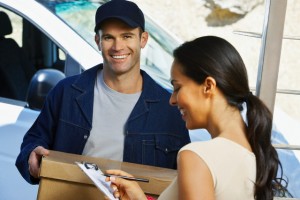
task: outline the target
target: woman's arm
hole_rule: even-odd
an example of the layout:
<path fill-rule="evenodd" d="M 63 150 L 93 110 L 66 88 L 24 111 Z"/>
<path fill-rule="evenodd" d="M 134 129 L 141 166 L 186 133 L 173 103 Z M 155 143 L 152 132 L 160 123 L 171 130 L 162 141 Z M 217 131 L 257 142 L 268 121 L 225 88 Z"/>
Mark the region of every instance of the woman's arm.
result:
<path fill-rule="evenodd" d="M 212 176 L 210 171 L 203 159 L 193 152 L 188 150 L 184 150 L 179 153 L 178 162 L 178 185 L 179 199 L 192 200 L 203 200 L 201 199 L 210 200 L 215 200 L 214 193 L 214 185 Z"/>

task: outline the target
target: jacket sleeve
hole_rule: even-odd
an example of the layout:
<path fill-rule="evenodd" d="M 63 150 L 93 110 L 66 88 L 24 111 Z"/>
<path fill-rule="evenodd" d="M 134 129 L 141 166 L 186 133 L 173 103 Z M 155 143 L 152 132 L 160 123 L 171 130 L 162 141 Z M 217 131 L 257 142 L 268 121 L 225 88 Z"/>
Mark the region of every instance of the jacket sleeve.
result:
<path fill-rule="evenodd" d="M 29 170 L 28 160 L 31 152 L 38 146 L 42 146 L 47 149 L 49 149 L 54 137 L 55 121 L 54 121 L 57 108 L 53 107 L 53 105 L 58 105 L 54 100 L 55 98 L 53 90 L 49 93 L 40 114 L 32 126 L 27 132 L 24 136 L 23 141 L 21 145 L 21 149 L 15 164 L 22 176 L 28 183 L 33 184 L 39 184 L 39 179 L 34 178 L 30 175 Z"/>

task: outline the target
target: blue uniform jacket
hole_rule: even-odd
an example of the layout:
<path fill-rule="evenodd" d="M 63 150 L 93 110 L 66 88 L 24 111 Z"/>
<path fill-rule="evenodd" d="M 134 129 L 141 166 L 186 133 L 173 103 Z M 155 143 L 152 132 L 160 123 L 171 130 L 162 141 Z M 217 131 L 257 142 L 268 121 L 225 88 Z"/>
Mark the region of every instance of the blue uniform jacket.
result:
<path fill-rule="evenodd" d="M 47 149 L 77 154 L 82 154 L 84 147 L 89 136 L 92 125 L 94 89 L 97 71 L 104 66 L 98 65 L 82 73 L 82 74 L 67 78 L 58 83 L 49 94 L 39 116 L 32 126 L 25 135 L 21 147 L 21 151 L 16 161 L 16 166 L 25 180 L 32 184 L 37 184 L 38 180 L 30 176 L 28 169 L 28 159 L 31 152 L 36 146 L 42 146 Z M 125 141 L 123 161 L 142 164 L 176 169 L 176 157 L 179 149 L 190 141 L 189 135 L 178 109 L 169 105 L 170 93 L 157 84 L 147 73 L 141 70 L 143 78 L 143 87 L 141 95 L 131 114 L 126 124 Z"/>

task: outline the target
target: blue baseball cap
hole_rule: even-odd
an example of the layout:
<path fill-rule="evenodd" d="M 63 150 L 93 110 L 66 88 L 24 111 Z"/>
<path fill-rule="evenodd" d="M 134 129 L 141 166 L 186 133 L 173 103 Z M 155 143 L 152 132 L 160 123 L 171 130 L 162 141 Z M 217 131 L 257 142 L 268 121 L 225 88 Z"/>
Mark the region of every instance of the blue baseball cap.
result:
<path fill-rule="evenodd" d="M 140 9 L 135 3 L 130 1 L 124 0 L 112 0 L 102 5 L 97 9 L 95 17 L 95 32 L 99 31 L 100 26 L 105 20 L 113 18 L 118 19 L 124 22 L 131 27 L 134 28 L 140 27 L 144 32 L 145 28 L 145 21 L 143 12 Z"/>

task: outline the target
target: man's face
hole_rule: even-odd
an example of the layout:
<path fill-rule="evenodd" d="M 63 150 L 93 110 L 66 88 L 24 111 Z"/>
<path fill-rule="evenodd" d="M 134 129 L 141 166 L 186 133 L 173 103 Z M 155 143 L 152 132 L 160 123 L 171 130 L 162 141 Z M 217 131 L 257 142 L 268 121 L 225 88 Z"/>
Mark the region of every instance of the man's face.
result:
<path fill-rule="evenodd" d="M 121 75 L 133 71 L 139 71 L 140 67 L 140 58 L 141 50 L 146 44 L 149 35 L 145 32 L 141 33 L 139 28 L 131 28 L 126 24 L 119 20 L 111 19 L 104 22 L 95 37 L 96 42 L 100 51 L 102 51 L 104 68 L 105 69 L 116 75 Z"/>

